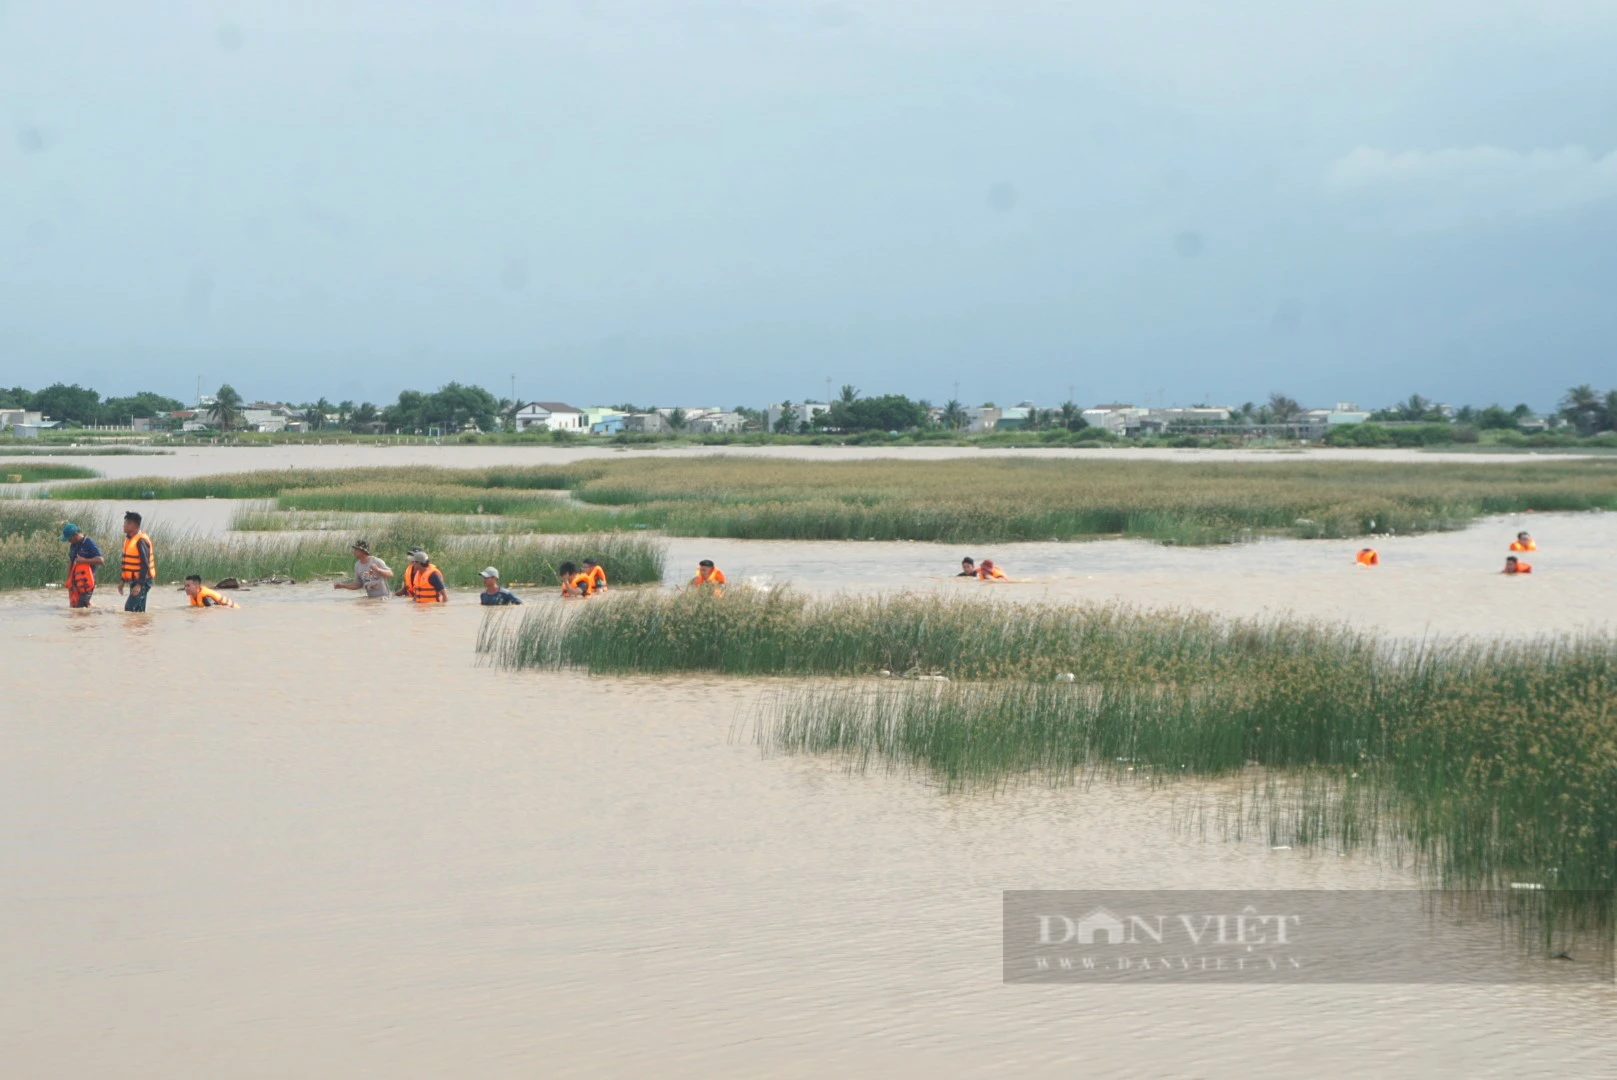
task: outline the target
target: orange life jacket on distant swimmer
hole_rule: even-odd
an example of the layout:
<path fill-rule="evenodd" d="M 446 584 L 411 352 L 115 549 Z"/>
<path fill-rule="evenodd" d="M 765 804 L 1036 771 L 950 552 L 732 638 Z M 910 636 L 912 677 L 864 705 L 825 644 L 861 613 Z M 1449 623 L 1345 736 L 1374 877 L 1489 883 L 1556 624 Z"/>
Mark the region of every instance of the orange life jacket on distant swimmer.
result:
<path fill-rule="evenodd" d="M 977 575 L 980 580 L 1005 579 L 1006 575 L 1001 568 L 995 565 L 989 565 L 985 564 L 978 569 Z"/>
<path fill-rule="evenodd" d="M 1513 569 L 1507 567 L 1504 573 L 1526 574 L 1532 572 L 1532 566 L 1524 561 L 1518 560 Z"/>
<path fill-rule="evenodd" d="M 722 571 L 715 567 L 710 569 L 706 568 L 700 568 L 696 577 L 692 580 L 691 585 L 695 587 L 707 585 L 721 586 L 727 581 Z"/>
<path fill-rule="evenodd" d="M 84 563 L 76 563 L 71 567 L 66 584 L 70 597 L 75 598 L 94 591 L 96 587 L 95 568 L 91 565 Z"/>
<path fill-rule="evenodd" d="M 442 575 L 438 568 L 430 562 L 425 564 L 412 562 L 405 567 L 404 586 L 407 597 L 418 603 L 427 604 L 447 601 L 447 595 L 441 595 L 432 583 L 431 579 L 434 574 Z"/>
<path fill-rule="evenodd" d="M 1379 564 L 1379 557 L 1377 552 L 1373 549 L 1366 548 L 1359 551 L 1356 556 L 1356 561 L 1360 564 L 1366 566 L 1373 566 Z"/>
<path fill-rule="evenodd" d="M 587 597 L 592 594 L 594 583 L 593 575 L 586 573 L 578 573 L 563 579 L 562 591 L 564 596 L 576 596 Z"/>
<path fill-rule="evenodd" d="M 220 606 L 233 608 L 240 607 L 236 602 L 211 588 L 202 586 L 197 595 L 188 597 L 189 605 L 193 607 Z"/>
<path fill-rule="evenodd" d="M 121 575 L 123 581 L 135 581 L 145 577 L 155 580 L 157 576 L 157 568 L 155 560 L 155 551 L 151 544 L 150 536 L 143 532 L 138 532 L 133 536 L 127 537 L 122 548 Z M 149 551 L 145 575 L 141 573 L 141 558 L 138 545 L 144 540 Z"/>
<path fill-rule="evenodd" d="M 1536 542 L 1530 539 L 1525 542 L 1519 541 L 1513 541 L 1510 545 L 1509 550 L 1514 551 L 1536 551 Z"/>
<path fill-rule="evenodd" d="M 603 567 L 597 564 L 588 569 L 586 573 L 593 583 L 594 588 L 599 589 L 604 589 L 607 585 L 607 578 Z"/>

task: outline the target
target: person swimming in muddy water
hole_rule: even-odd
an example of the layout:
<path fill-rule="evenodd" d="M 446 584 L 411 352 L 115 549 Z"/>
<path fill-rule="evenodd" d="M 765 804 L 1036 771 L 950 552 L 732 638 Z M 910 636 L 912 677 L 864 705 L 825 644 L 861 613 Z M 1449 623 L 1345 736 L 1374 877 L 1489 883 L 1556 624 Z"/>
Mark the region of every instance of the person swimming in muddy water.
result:
<path fill-rule="evenodd" d="M 200 575 L 192 574 L 185 577 L 185 590 L 190 607 L 214 607 L 239 608 L 239 604 L 212 588 L 205 586 Z"/>
<path fill-rule="evenodd" d="M 961 562 L 961 570 L 956 576 L 964 578 L 973 578 L 977 577 L 977 567 L 974 558 L 969 556 L 963 558 Z"/>
<path fill-rule="evenodd" d="M 1505 561 L 1505 566 L 1501 572 L 1508 575 L 1523 574 L 1532 574 L 1532 565 L 1519 559 L 1515 556 L 1508 556 Z"/>
<path fill-rule="evenodd" d="M 979 580 L 984 582 L 1005 581 L 1009 579 L 1003 570 L 990 559 L 984 559 L 978 566 L 976 574 Z"/>
<path fill-rule="evenodd" d="M 590 577 L 593 591 L 597 593 L 605 592 L 608 586 L 606 572 L 598 560 L 594 558 L 586 558 L 583 562 L 582 572 Z"/>
<path fill-rule="evenodd" d="M 1537 551 L 1536 543 L 1527 531 L 1522 531 L 1517 534 L 1516 538 L 1510 545 L 1509 550 L 1513 552 L 1522 552 Z"/>
<path fill-rule="evenodd" d="M 570 561 L 566 561 L 559 564 L 558 571 L 563 598 L 588 598 L 594 591 L 594 581 L 591 575 L 580 571 L 577 565 Z"/>
<path fill-rule="evenodd" d="M 716 595 L 722 595 L 726 579 L 723 571 L 718 569 L 713 561 L 709 559 L 699 561 L 697 576 L 690 581 L 690 588 L 708 588 Z"/>

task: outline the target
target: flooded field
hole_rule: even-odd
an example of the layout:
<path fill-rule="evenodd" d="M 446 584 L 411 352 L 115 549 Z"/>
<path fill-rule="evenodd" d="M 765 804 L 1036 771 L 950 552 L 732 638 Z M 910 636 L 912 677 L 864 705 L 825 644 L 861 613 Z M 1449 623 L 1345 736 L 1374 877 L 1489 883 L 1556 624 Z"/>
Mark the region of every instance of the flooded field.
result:
<path fill-rule="evenodd" d="M 8 667 L 0 788 L 4 982 L 0 984 L 0 1052 L 11 1075 L 559 1075 L 820 1075 L 833 1070 L 899 1075 L 1070 1074 L 1239 1076 L 1604 1075 L 1617 1019 L 1610 987 L 1006 987 L 999 982 L 999 890 L 1034 887 L 1402 887 L 1415 881 L 1389 862 L 1198 835 L 1179 812 L 1193 789 L 1116 785 L 949 796 L 914 776 L 848 773 L 835 761 L 761 757 L 744 732 L 765 685 L 744 682 L 512 675 L 476 667 L 470 649 L 480 614 L 466 602 L 424 611 L 302 588 L 247 592 L 242 611 L 189 612 L 154 598 L 151 616 L 68 612 L 21 593 L 0 598 Z"/>
<path fill-rule="evenodd" d="M 241 611 L 187 611 L 177 590 L 159 589 L 146 616 L 123 616 L 109 585 L 92 612 L 67 612 L 58 589 L 1 593 L 0 788 L 0 1058 L 8 1075 L 817 1076 L 1113 1075 L 1226 1077 L 1607 1076 L 1617 1023 L 1617 992 L 1609 986 L 1006 986 L 1001 981 L 1000 892 L 1028 888 L 1414 888 L 1420 879 L 1389 855 L 1271 846 L 1193 824 L 1229 785 L 1116 783 L 946 793 L 927 777 L 758 752 L 750 728 L 779 684 L 735 679 L 611 679 L 482 668 L 472 651 L 482 613 L 464 591 L 443 607 L 364 602 L 315 583 L 245 591 Z M 1356 568 L 1352 543 L 1285 540 L 1199 549 L 1126 542 L 1005 544 L 991 549 L 912 543 L 669 540 L 667 588 L 712 557 L 734 581 L 825 593 L 915 590 L 1313 616 L 1402 635 L 1520 636 L 1609 626 L 1617 603 L 1617 514 L 1545 514 L 1488 519 L 1466 531 L 1377 540 L 1383 566 Z M 279 449 L 95 461 L 122 474 L 263 467 Z M 225 499 L 142 504 L 164 526 L 222 534 L 241 505 Z M 1498 575 L 1508 538 L 1525 527 L 1540 541 L 1531 579 Z M 1020 583 L 989 587 L 951 576 L 963 554 L 999 560 Z M 420 448 L 326 451 L 313 464 L 393 463 Z M 1479 965 L 1509 962 L 1494 932 L 1480 928 L 1457 943 Z M 435 465 L 511 461 L 509 449 L 458 448 L 433 452 Z M 531 603 L 559 603 L 548 588 L 521 590 Z"/>
<path fill-rule="evenodd" d="M 875 458 L 921 461 L 1028 456 L 1036 459 L 1275 463 L 1302 461 L 1336 461 L 1485 464 L 1491 462 L 1555 461 L 1584 455 L 1519 453 L 1431 452 L 1399 449 L 1263 450 L 1026 448 L 834 446 L 696 446 L 631 448 L 598 446 L 436 445 L 418 442 L 395 445 L 277 445 L 246 447 L 186 447 L 149 454 L 92 456 L 40 455 L 17 460 L 35 464 L 54 463 L 90 467 L 110 478 L 142 476 L 191 477 L 218 473 L 287 468 L 347 468 L 421 465 L 454 468 L 555 465 L 584 460 L 623 457 L 737 456 L 810 461 L 841 461 Z"/>
<path fill-rule="evenodd" d="M 712 557 L 731 580 L 813 593 L 936 590 L 955 595 L 989 594 L 1007 601 L 1049 600 L 1128 603 L 1140 606 L 1206 609 L 1229 615 L 1290 614 L 1381 629 L 1400 636 L 1467 634 L 1516 637 L 1608 627 L 1617 608 L 1617 514 L 1575 513 L 1491 517 L 1462 531 L 1373 539 L 1383 564 L 1362 568 L 1352 560 L 1360 541 L 1270 539 L 1248 544 L 1177 548 L 1136 540 L 1022 543 L 971 546 L 906 542 L 773 541 L 669 538 L 666 586 L 682 585 L 694 575 L 698 560 Z M 227 533 L 238 509 L 260 504 L 220 499 L 139 503 L 151 525 L 213 535 Z M 1525 528 L 1540 542 L 1531 578 L 1510 578 L 1499 573 L 1511 537 Z M 1007 568 L 1014 583 L 988 586 L 955 577 L 963 555 L 992 558 Z M 110 519 L 127 507 L 124 502 L 103 501 L 89 504 Z M 385 515 L 361 515 L 359 532 L 387 520 Z M 347 530 L 331 532 L 332 545 L 342 548 L 351 538 Z M 378 552 L 398 565 L 402 552 Z"/>

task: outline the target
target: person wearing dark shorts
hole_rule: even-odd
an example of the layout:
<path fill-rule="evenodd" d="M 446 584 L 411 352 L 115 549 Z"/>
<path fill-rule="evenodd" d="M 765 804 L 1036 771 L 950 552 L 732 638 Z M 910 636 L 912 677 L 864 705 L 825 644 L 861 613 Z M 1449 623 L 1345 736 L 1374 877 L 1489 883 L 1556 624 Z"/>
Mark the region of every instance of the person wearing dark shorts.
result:
<path fill-rule="evenodd" d="M 62 527 L 62 539 L 70 544 L 70 559 L 67 585 L 70 608 L 90 608 L 95 587 L 95 569 L 104 564 L 104 557 L 97 544 L 83 533 L 75 523 L 65 523 Z"/>
<path fill-rule="evenodd" d="M 142 516 L 132 511 L 125 514 L 123 525 L 126 538 L 122 550 L 119 591 L 121 595 L 128 589 L 124 610 L 128 612 L 145 612 L 150 590 L 156 576 L 156 565 L 150 537 L 141 528 Z"/>

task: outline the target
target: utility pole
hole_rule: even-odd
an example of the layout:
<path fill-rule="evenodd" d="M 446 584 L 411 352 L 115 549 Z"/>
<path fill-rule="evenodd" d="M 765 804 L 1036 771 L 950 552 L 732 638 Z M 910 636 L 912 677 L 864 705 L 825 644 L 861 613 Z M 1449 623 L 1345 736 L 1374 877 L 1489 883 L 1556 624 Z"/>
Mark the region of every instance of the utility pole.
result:
<path fill-rule="evenodd" d="M 952 400 L 959 401 L 959 382 L 957 378 L 953 383 L 953 395 Z"/>
<path fill-rule="evenodd" d="M 514 408 L 516 404 L 515 393 L 515 376 L 513 372 L 510 376 L 511 388 L 510 398 Z"/>
<path fill-rule="evenodd" d="M 825 404 L 829 407 L 831 394 L 831 377 L 828 376 L 825 378 L 826 388 Z"/>

